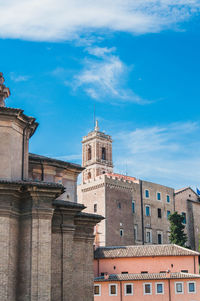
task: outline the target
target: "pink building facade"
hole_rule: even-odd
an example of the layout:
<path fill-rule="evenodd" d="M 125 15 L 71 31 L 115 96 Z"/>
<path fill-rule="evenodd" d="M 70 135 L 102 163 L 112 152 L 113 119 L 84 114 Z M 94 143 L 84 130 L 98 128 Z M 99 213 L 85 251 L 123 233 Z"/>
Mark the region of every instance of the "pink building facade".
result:
<path fill-rule="evenodd" d="M 108 247 L 99 248 L 95 251 L 94 268 L 95 279 L 94 282 L 94 300 L 97 301 L 134 301 L 138 300 L 189 301 L 200 301 L 200 285 L 199 264 L 198 259 L 199 253 L 174 245 L 151 245 L 147 246 Z"/>

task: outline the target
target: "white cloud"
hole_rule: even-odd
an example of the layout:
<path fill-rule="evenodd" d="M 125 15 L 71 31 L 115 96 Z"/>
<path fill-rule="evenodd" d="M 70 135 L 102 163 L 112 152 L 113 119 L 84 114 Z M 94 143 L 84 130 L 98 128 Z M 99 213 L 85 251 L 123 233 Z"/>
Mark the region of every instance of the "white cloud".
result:
<path fill-rule="evenodd" d="M 75 39 L 90 33 L 119 31 L 128 32 L 135 34 L 140 34 L 152 32 L 156 32 L 173 27 L 173 25 L 185 20 L 199 12 L 200 6 L 199 0 L 105 0 L 56 0 L 58 1 L 50 0 L 8 0 L 0 2 L 0 37 L 5 38 L 16 38 L 41 41 L 49 41 L 70 40 Z"/>
<path fill-rule="evenodd" d="M 10 76 L 11 80 L 15 82 L 23 82 L 29 80 L 30 76 L 24 75 L 17 75 L 16 73 L 12 72 L 11 71 Z"/>
<path fill-rule="evenodd" d="M 128 172 L 130 175 L 167 185 L 174 187 L 178 187 L 192 185 L 200 186 L 200 153 L 199 155 L 200 143 L 198 139 L 197 139 L 200 128 L 199 124 L 194 122 L 184 122 L 182 123 L 173 123 L 163 127 L 153 127 L 136 129 L 134 131 L 118 133 L 114 138 L 115 144 L 114 149 L 114 155 L 116 164 L 116 170 L 123 173 Z"/>
<path fill-rule="evenodd" d="M 84 64 L 83 70 L 79 74 L 75 75 L 72 84 L 74 90 L 80 88 L 92 98 L 98 101 L 107 101 L 116 103 L 117 102 L 125 102 L 129 101 L 137 103 L 142 104 L 147 102 L 137 95 L 131 90 L 126 87 L 126 78 L 130 70 L 120 59 L 118 56 L 111 54 L 116 48 L 104 48 L 96 47 L 88 49 L 88 52 L 93 55 L 99 58 L 85 59 Z"/>
<path fill-rule="evenodd" d="M 112 53 L 116 51 L 116 48 L 114 47 L 110 48 L 106 47 L 90 47 L 86 49 L 87 52 L 92 55 L 99 57 L 104 57 L 104 56 Z"/>

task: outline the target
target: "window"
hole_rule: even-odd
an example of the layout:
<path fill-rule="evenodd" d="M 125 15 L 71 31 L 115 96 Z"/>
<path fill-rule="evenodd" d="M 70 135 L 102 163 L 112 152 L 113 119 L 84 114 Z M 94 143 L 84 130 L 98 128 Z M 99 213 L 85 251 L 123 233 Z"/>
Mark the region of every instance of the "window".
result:
<path fill-rule="evenodd" d="M 149 198 L 149 190 L 145 190 L 145 198 Z"/>
<path fill-rule="evenodd" d="M 101 272 L 101 276 L 104 276 L 106 274 L 103 272 Z"/>
<path fill-rule="evenodd" d="M 183 220 L 183 224 L 186 224 L 186 213 L 182 212 L 182 215 L 184 219 Z"/>
<path fill-rule="evenodd" d="M 94 285 L 94 295 L 97 296 L 101 296 L 101 285 Z"/>
<path fill-rule="evenodd" d="M 158 244 L 162 244 L 162 235 L 163 234 L 159 233 L 157 235 L 157 240 Z"/>
<path fill-rule="evenodd" d="M 167 220 L 169 219 L 169 215 L 172 213 L 168 210 L 167 211 Z"/>
<path fill-rule="evenodd" d="M 128 283 L 124 285 L 125 296 L 128 296 L 133 295 L 133 284 L 129 283 Z"/>
<path fill-rule="evenodd" d="M 160 202 L 161 198 L 161 193 L 159 192 L 157 192 L 157 200 L 159 200 Z"/>
<path fill-rule="evenodd" d="M 104 147 L 102 147 L 102 160 L 106 160 L 106 148 Z"/>
<path fill-rule="evenodd" d="M 98 212 L 97 211 L 97 204 L 94 204 L 94 213 Z"/>
<path fill-rule="evenodd" d="M 181 270 L 182 273 L 188 273 L 188 270 Z"/>
<path fill-rule="evenodd" d="M 136 242 L 137 240 L 137 234 L 138 230 L 137 227 L 138 229 L 137 225 L 134 225 L 134 238 Z"/>
<path fill-rule="evenodd" d="M 141 271 L 141 274 L 148 274 L 148 271 Z"/>
<path fill-rule="evenodd" d="M 128 274 L 128 272 L 121 272 L 121 274 Z"/>
<path fill-rule="evenodd" d="M 123 237 L 124 233 L 124 230 L 122 229 L 120 229 L 120 237 Z"/>
<path fill-rule="evenodd" d="M 109 284 L 109 295 L 112 296 L 117 296 L 117 284 Z"/>
<path fill-rule="evenodd" d="M 187 283 L 188 289 L 188 293 L 196 293 L 196 283 L 194 282 L 189 282 Z"/>
<path fill-rule="evenodd" d="M 146 241 L 147 243 L 151 243 L 152 241 L 152 235 L 151 230 L 146 230 Z"/>
<path fill-rule="evenodd" d="M 167 203 L 170 203 L 170 196 L 168 194 L 166 197 Z"/>
<path fill-rule="evenodd" d="M 120 210 L 121 208 L 121 203 L 119 202 L 117 206 Z"/>
<path fill-rule="evenodd" d="M 132 201 L 132 213 L 135 213 L 135 201 Z"/>
<path fill-rule="evenodd" d="M 90 145 L 88 148 L 88 160 L 91 160 L 92 156 L 91 147 Z"/>
<path fill-rule="evenodd" d="M 150 283 L 144 283 L 143 285 L 144 291 L 144 295 L 151 295 L 152 293 L 152 284 Z"/>
<path fill-rule="evenodd" d="M 156 294 L 164 294 L 164 283 L 156 283 Z"/>
<path fill-rule="evenodd" d="M 175 293 L 178 294 L 183 294 L 183 282 L 176 282 L 175 285 Z"/>
<path fill-rule="evenodd" d="M 158 218 L 161 218 L 162 216 L 161 212 L 161 208 L 158 208 Z"/>
<path fill-rule="evenodd" d="M 150 207 L 151 206 L 147 205 L 145 207 L 145 212 L 146 216 L 150 216 Z"/>
<path fill-rule="evenodd" d="M 91 172 L 88 172 L 88 179 L 91 179 Z"/>

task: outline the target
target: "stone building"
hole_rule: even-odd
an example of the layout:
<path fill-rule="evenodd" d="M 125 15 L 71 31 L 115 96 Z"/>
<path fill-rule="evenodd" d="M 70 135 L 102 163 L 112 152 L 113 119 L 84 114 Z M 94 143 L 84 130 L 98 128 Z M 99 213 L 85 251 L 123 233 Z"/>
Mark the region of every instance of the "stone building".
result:
<path fill-rule="evenodd" d="M 200 251 L 200 204 L 199 197 L 195 191 L 191 188 L 190 187 L 186 187 L 175 191 L 175 211 L 176 211 L 184 216 L 185 232 L 187 234 L 188 240 L 188 244 L 192 249 Z"/>
<path fill-rule="evenodd" d="M 189 198 L 182 190 L 175 193 L 174 189 L 169 187 L 123 175 L 114 173 L 112 158 L 112 138 L 99 130 L 97 123 L 95 129 L 82 139 L 82 164 L 85 168 L 82 174 L 82 182 L 78 188 L 78 196 L 79 202 L 83 203 L 87 207 L 86 211 L 92 213 L 97 213 L 106 217 L 96 228 L 96 236 L 95 243 L 99 246 L 131 245 L 150 244 L 164 244 L 169 243 L 169 225 L 168 216 L 176 210 L 180 213 L 188 216 L 188 222 L 186 231 L 188 235 L 188 245 L 197 250 L 199 237 L 198 233 L 200 209 L 198 196 L 192 191 Z"/>
<path fill-rule="evenodd" d="M 103 218 L 95 214 L 84 213 L 85 206 L 76 202 L 76 184 L 77 176 L 83 169 L 78 165 L 28 153 L 29 140 L 36 130 L 38 125 L 34 118 L 24 114 L 22 110 L 5 107 L 5 100 L 10 94 L 9 89 L 5 87 L 2 72 L 0 78 L 0 201 L 0 301 L 93 301 L 93 243 L 94 239 L 93 228 Z"/>

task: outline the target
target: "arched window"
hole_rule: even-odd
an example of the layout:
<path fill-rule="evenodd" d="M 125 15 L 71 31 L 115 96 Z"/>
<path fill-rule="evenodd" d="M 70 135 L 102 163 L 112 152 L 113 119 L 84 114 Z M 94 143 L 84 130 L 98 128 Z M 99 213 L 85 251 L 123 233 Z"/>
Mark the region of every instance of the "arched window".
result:
<path fill-rule="evenodd" d="M 91 146 L 89 146 L 88 151 L 88 160 L 91 160 L 92 156 Z"/>
<path fill-rule="evenodd" d="M 106 148 L 104 147 L 102 147 L 102 160 L 106 160 Z"/>

